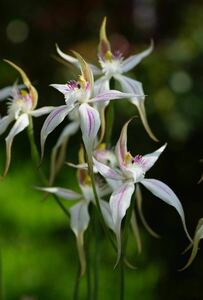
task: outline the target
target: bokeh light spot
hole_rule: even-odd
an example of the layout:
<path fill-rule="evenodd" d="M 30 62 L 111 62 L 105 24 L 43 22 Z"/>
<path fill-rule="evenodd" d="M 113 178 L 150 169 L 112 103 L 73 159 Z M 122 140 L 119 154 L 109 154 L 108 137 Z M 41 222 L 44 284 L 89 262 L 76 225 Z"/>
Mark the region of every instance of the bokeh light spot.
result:
<path fill-rule="evenodd" d="M 16 19 L 9 22 L 6 30 L 8 39 L 13 43 L 20 43 L 24 42 L 27 38 L 29 33 L 29 29 L 27 24 L 25 21 L 17 19 Z"/>

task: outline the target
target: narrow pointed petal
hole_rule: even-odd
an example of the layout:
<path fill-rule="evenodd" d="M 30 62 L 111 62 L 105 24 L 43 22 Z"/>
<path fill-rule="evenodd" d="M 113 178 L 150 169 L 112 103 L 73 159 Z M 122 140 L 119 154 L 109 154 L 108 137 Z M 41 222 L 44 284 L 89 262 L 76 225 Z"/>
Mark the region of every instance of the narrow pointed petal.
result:
<path fill-rule="evenodd" d="M 141 253 L 142 249 L 142 244 L 140 235 L 139 228 L 137 221 L 136 215 L 134 211 L 132 213 L 131 221 L 131 225 L 133 233 L 135 238 L 136 244 L 138 251 L 139 255 Z"/>
<path fill-rule="evenodd" d="M 139 216 L 141 220 L 143 225 L 150 235 L 156 238 L 160 238 L 160 236 L 150 227 L 145 218 L 143 213 L 142 206 L 142 202 L 143 202 L 141 190 L 139 184 L 137 184 L 136 187 L 136 195 L 135 193 L 136 198 L 136 202 Z"/>
<path fill-rule="evenodd" d="M 44 191 L 55 195 L 59 197 L 61 197 L 66 200 L 74 200 L 81 199 L 82 195 L 72 190 L 64 188 L 58 187 L 34 187 L 38 190 Z"/>
<path fill-rule="evenodd" d="M 104 58 L 106 53 L 109 52 L 111 52 L 111 47 L 108 39 L 106 33 L 106 17 L 104 17 L 100 30 L 100 40 L 98 49 L 98 53 L 99 57 Z"/>
<path fill-rule="evenodd" d="M 11 96 L 13 88 L 13 86 L 7 86 L 7 87 L 0 89 L 0 101 L 2 101 L 10 96 Z M 21 85 L 17 85 L 17 88 L 20 89 L 24 87 L 24 86 L 22 83 Z"/>
<path fill-rule="evenodd" d="M 144 59 L 147 56 L 153 51 L 154 45 L 153 41 L 151 41 L 150 47 L 144 51 L 138 54 L 133 55 L 128 58 L 127 59 L 123 61 L 122 71 L 125 72 L 127 72 L 133 68 L 141 62 L 143 58 Z"/>
<path fill-rule="evenodd" d="M 155 151 L 149 154 L 142 156 L 142 162 L 143 170 L 146 172 L 153 166 L 160 156 L 165 149 L 167 145 L 166 142 L 164 145 Z"/>
<path fill-rule="evenodd" d="M 84 248 L 84 233 L 88 227 L 89 221 L 88 205 L 85 201 L 81 201 L 81 202 L 71 207 L 70 212 L 71 217 L 70 222 L 70 226 L 73 231 L 75 235 L 77 240 L 77 244 L 80 261 L 81 267 L 81 274 L 82 276 L 85 272 L 86 263 L 85 259 Z"/>
<path fill-rule="evenodd" d="M 56 107 L 50 106 L 46 106 L 38 109 L 33 110 L 30 114 L 34 117 L 39 117 L 44 115 L 47 114 L 51 113 Z"/>
<path fill-rule="evenodd" d="M 119 171 L 115 170 L 104 164 L 100 162 L 95 159 L 93 159 L 93 162 L 97 170 L 104 178 L 108 178 L 113 180 L 117 180 L 119 181 L 123 179 L 123 178 Z"/>
<path fill-rule="evenodd" d="M 61 166 L 64 161 L 65 157 L 65 152 L 68 141 L 70 137 L 76 133 L 79 128 L 79 126 L 78 122 L 72 122 L 66 126 L 63 130 L 58 139 L 56 144 L 53 149 L 51 153 L 50 175 L 49 179 L 49 183 L 51 186 L 53 182 L 57 173 Z"/>
<path fill-rule="evenodd" d="M 121 223 L 126 213 L 126 212 L 130 205 L 131 199 L 133 193 L 135 188 L 133 183 L 128 183 L 121 185 L 118 190 L 114 191 L 110 198 L 110 203 L 109 201 L 114 227 L 114 231 L 116 235 L 117 241 L 117 246 L 118 250 L 117 257 L 116 266 L 119 261 L 121 253 Z"/>
<path fill-rule="evenodd" d="M 80 68 L 80 64 L 77 58 L 76 58 L 65 53 L 61 51 L 57 44 L 56 43 L 56 48 L 57 52 L 61 58 L 62 58 L 66 61 L 74 65 L 78 68 Z M 88 63 L 88 64 L 94 75 L 99 75 L 101 74 L 101 70 L 97 67 L 95 65 L 91 64 Z"/>
<path fill-rule="evenodd" d="M 12 117 L 9 115 L 2 118 L 0 118 L 0 135 L 4 133 L 8 127 L 11 122 L 13 121 L 13 117 Z"/>
<path fill-rule="evenodd" d="M 100 127 L 100 119 L 98 111 L 89 105 L 85 103 L 83 103 L 79 108 L 80 122 L 80 126 L 81 128 L 83 141 L 87 152 L 88 156 L 91 156 L 96 137 Z"/>
<path fill-rule="evenodd" d="M 32 105 L 33 103 L 32 108 L 34 109 L 36 107 L 38 99 L 38 95 L 37 91 L 31 83 L 25 72 L 18 66 L 12 62 L 8 60 L 3 60 L 9 64 L 20 73 L 21 76 L 24 84 L 29 90 L 32 100 Z"/>
<path fill-rule="evenodd" d="M 108 227 L 114 231 L 114 227 L 111 211 L 109 203 L 103 200 L 100 200 L 100 205 L 103 217 L 104 217 L 105 222 Z"/>
<path fill-rule="evenodd" d="M 41 130 L 41 158 L 43 158 L 44 152 L 44 146 L 48 135 L 63 121 L 68 114 L 74 107 L 72 106 L 62 105 L 64 106 L 61 106 L 52 111 L 46 119 Z"/>
<path fill-rule="evenodd" d="M 140 117 L 144 127 L 148 134 L 153 140 L 158 141 L 149 126 L 146 114 L 145 109 L 144 103 L 145 97 L 142 85 L 140 82 L 122 75 L 117 75 L 115 78 L 120 82 L 123 92 L 130 93 L 134 95 L 131 97 L 130 97 L 129 101 L 136 106 L 140 115 Z"/>
<path fill-rule="evenodd" d="M 94 96 L 96 96 L 104 92 L 105 91 L 109 91 L 110 89 L 109 80 L 110 79 L 104 76 L 101 77 L 95 81 L 94 86 Z"/>
<path fill-rule="evenodd" d="M 22 114 L 17 120 L 13 126 L 5 140 L 6 142 L 6 162 L 4 171 L 3 176 L 6 176 L 7 173 L 10 165 L 11 159 L 11 151 L 13 140 L 16 135 L 22 131 L 27 127 L 28 127 L 29 123 L 28 115 L 26 114 Z"/>
<path fill-rule="evenodd" d="M 69 93 L 70 93 L 70 92 L 68 88 L 67 84 L 50 84 L 50 86 L 56 89 L 63 94 L 66 95 Z"/>
<path fill-rule="evenodd" d="M 97 103 L 107 101 L 120 99 L 124 99 L 131 98 L 135 95 L 131 93 L 125 93 L 115 90 L 112 90 L 104 92 L 99 95 L 95 97 L 90 99 L 88 102 L 93 103 Z M 138 94 L 137 96 L 139 96 Z"/>
<path fill-rule="evenodd" d="M 152 139 L 157 142 L 159 141 L 154 134 L 151 129 L 148 122 L 145 110 L 145 107 L 143 102 L 139 102 L 139 106 L 138 104 L 137 108 L 140 115 L 141 120 L 146 131 L 151 138 Z"/>
<path fill-rule="evenodd" d="M 143 179 L 140 183 L 144 185 L 151 193 L 176 209 L 181 218 L 184 230 L 189 240 L 192 241 L 192 240 L 187 230 L 185 221 L 185 217 L 181 202 L 180 202 L 178 198 L 175 194 L 167 185 L 160 181 L 155 179 Z"/>
<path fill-rule="evenodd" d="M 121 131 L 121 133 L 118 141 L 116 145 L 116 149 L 115 150 L 118 161 L 121 168 L 122 169 L 126 155 L 128 151 L 127 150 L 127 131 L 128 125 L 131 120 L 129 120 L 129 121 L 125 123 Z"/>
<path fill-rule="evenodd" d="M 86 82 L 88 82 L 90 85 L 90 89 L 92 93 L 93 91 L 94 81 L 93 74 L 89 66 L 79 53 L 78 53 L 74 51 L 73 52 L 78 60 L 79 61 L 82 74 L 82 76 Z"/>
<path fill-rule="evenodd" d="M 195 233 L 193 241 L 193 246 L 191 254 L 188 260 L 188 261 L 184 267 L 179 270 L 182 271 L 189 267 L 195 258 L 197 254 L 198 250 L 198 246 L 201 239 L 203 239 L 203 218 L 201 218 L 198 223 Z"/>

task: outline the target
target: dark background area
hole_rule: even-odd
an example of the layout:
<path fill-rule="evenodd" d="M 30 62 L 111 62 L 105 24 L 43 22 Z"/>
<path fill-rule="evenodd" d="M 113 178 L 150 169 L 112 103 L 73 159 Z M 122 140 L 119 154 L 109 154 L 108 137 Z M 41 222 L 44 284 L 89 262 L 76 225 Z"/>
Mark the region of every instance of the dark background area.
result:
<path fill-rule="evenodd" d="M 203 216 L 202 185 L 197 183 L 201 176 L 203 167 L 199 161 L 202 157 L 203 115 L 203 25 L 203 3 L 199 1 L 159 1 L 153 0 L 115 1 L 27 1 L 23 0 L 19 1 L 3 0 L 0 5 L 0 88 L 13 84 L 18 74 L 2 60 L 6 58 L 12 60 L 26 71 L 39 93 L 39 107 L 46 105 L 58 105 L 63 103 L 63 97 L 48 85 L 52 83 L 63 83 L 77 76 L 78 71 L 59 63 L 56 58 L 55 43 L 57 42 L 64 51 L 77 50 L 87 60 L 96 63 L 99 28 L 103 17 L 107 15 L 107 33 L 114 47 L 123 49 L 125 55 L 136 53 L 148 47 L 150 39 L 154 39 L 155 47 L 154 52 L 130 73 L 143 83 L 146 99 L 146 109 L 151 127 L 162 143 L 168 141 L 168 147 L 152 170 L 150 170 L 148 177 L 160 179 L 167 183 L 177 194 L 183 205 L 189 230 L 193 236 L 198 219 Z M 72 260 L 75 255 L 74 247 L 74 239 L 62 215 L 51 201 L 42 202 L 42 196 L 35 192 L 31 200 L 23 189 L 30 195 L 31 191 L 30 187 L 37 182 L 30 168 L 29 161 L 29 146 L 26 140 L 26 133 L 21 133 L 14 142 L 14 153 L 10 173 L 0 187 L 0 231 L 2 243 L 4 279 L 7 299 L 30 299 L 22 295 L 27 295 L 36 299 L 67 299 L 71 292 L 76 270 L 75 264 Z M 139 267 L 135 272 L 127 271 L 127 299 L 154 299 L 201 300 L 203 295 L 202 286 L 202 274 L 203 266 L 201 249 L 192 266 L 184 272 L 178 272 L 179 268 L 185 264 L 189 254 L 181 255 L 187 243 L 179 218 L 174 211 L 144 190 L 144 212 L 149 223 L 163 238 L 155 240 L 142 231 L 144 254 L 137 258 Z M 149 139 L 138 117 L 129 127 L 129 147 L 132 153 L 148 153 L 157 148 L 157 144 Z M 137 113 L 133 105 L 122 102 L 113 104 L 115 108 L 115 122 L 112 145 L 114 145 L 124 122 Z M 101 299 L 111 299 L 106 295 L 113 295 L 113 288 L 105 279 L 111 268 L 104 267 L 101 271 Z M 57 185 L 69 187 L 74 181 L 74 172 L 64 167 L 61 174 L 57 179 Z M 45 170 L 50 151 L 63 125 L 50 136 L 47 145 L 47 157 L 44 163 Z M 80 143 L 80 134 L 77 134 L 74 144 L 68 150 L 68 157 L 77 161 L 76 153 Z M 114 257 L 109 248 L 109 254 L 104 255 L 103 264 L 112 266 L 112 276 L 117 276 L 113 273 Z M 1 169 L 5 157 L 4 136 L 0 139 Z M 44 119 L 40 117 L 35 124 L 37 141 L 42 123 Z M 5 113 L 5 105 L 1 103 L 1 114 Z M 56 262 L 50 267 L 52 259 Z M 60 269 L 62 275 L 57 278 Z M 109 277 L 109 282 L 116 279 Z"/>

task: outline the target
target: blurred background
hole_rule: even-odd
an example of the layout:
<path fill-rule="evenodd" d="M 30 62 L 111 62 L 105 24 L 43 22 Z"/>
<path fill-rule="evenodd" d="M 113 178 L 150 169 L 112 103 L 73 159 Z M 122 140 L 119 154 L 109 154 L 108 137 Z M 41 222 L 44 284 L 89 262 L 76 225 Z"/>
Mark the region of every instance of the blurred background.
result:
<path fill-rule="evenodd" d="M 168 146 L 158 162 L 149 173 L 148 177 L 160 179 L 167 183 L 176 193 L 183 204 L 189 231 L 193 235 L 198 219 L 203 216 L 202 191 L 202 184 L 197 184 L 203 171 L 200 161 L 203 156 L 202 148 L 203 126 L 203 73 L 202 69 L 203 53 L 203 5 L 202 1 L 170 0 L 127 0 L 47 1 L 1 0 L 0 8 L 0 88 L 13 84 L 19 75 L 2 60 L 6 57 L 24 69 L 39 92 L 39 107 L 46 105 L 59 105 L 63 103 L 63 96 L 48 85 L 52 83 L 63 83 L 78 76 L 78 71 L 57 61 L 55 46 L 56 41 L 64 52 L 75 49 L 89 61 L 97 63 L 98 34 L 103 17 L 107 15 L 107 32 L 114 48 L 122 51 L 125 57 L 148 48 L 151 37 L 155 43 L 155 48 L 152 54 L 146 58 L 131 72 L 132 76 L 143 83 L 146 99 L 146 109 L 150 125 L 162 144 L 167 141 Z M 6 300 L 58 300 L 71 299 L 78 262 L 74 238 L 65 217 L 51 197 L 44 200 L 42 194 L 32 188 L 41 184 L 30 163 L 30 150 L 25 131 L 16 137 L 13 146 L 13 158 L 9 174 L 0 184 L 0 239 L 2 263 L 2 286 Z M 172 209 L 143 189 L 144 201 L 144 212 L 150 226 L 161 235 L 161 239 L 155 239 L 148 234 L 139 221 L 143 243 L 143 252 L 138 256 L 133 239 L 128 250 L 130 259 L 136 264 L 137 270 L 126 269 L 126 299 L 159 300 L 159 299 L 198 300 L 202 299 L 203 248 L 199 252 L 191 267 L 182 273 L 178 271 L 186 262 L 189 254 L 181 254 L 188 244 L 177 213 Z M 103 237 L 101 239 L 99 299 L 116 299 L 117 292 L 118 272 L 114 271 L 115 254 Z M 129 147 L 132 153 L 149 153 L 158 147 L 146 134 L 138 117 L 129 127 Z M 116 143 L 123 123 L 131 117 L 138 114 L 135 107 L 125 102 L 113 104 L 115 111 L 115 125 L 113 129 L 112 146 Z M 56 180 L 56 185 L 77 189 L 75 171 L 65 165 Z M 42 167 L 48 173 L 50 151 L 65 122 L 47 139 L 46 154 Z M 80 133 L 78 133 L 68 148 L 67 160 L 77 162 L 77 153 L 80 143 Z M 5 157 L 4 135 L 0 141 L 0 165 L 2 173 Z M 34 123 L 37 142 L 39 141 L 39 134 L 44 118 L 40 118 Z M 86 278 L 82 278 L 80 299 L 86 299 Z M 6 104 L 0 103 L 1 115 L 6 113 Z M 90 244 L 90 255 L 94 250 L 94 245 Z"/>

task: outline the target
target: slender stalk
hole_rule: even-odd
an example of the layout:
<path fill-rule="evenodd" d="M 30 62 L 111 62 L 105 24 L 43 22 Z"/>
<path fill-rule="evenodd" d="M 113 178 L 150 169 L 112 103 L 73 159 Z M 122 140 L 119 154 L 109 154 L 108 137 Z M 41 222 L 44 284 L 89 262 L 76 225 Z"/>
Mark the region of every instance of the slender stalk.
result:
<path fill-rule="evenodd" d="M 126 299 L 125 298 L 125 276 L 124 261 L 122 253 L 121 256 L 119 264 L 120 268 L 119 267 L 120 271 L 119 269 L 120 273 L 120 295 L 119 299 L 122 300 Z"/>
<path fill-rule="evenodd" d="M 99 244 L 100 238 L 100 228 L 96 213 L 96 209 L 94 212 L 93 219 L 93 224 L 95 241 L 94 250 L 94 284 L 93 295 L 93 299 L 96 300 L 98 299 L 99 275 L 100 256 L 100 242 Z"/>
<path fill-rule="evenodd" d="M 0 249 L 0 300 L 4 300 L 4 296 L 3 281 L 3 269 L 2 256 L 1 247 Z"/>
<path fill-rule="evenodd" d="M 91 259 L 90 246 L 90 232 L 89 229 L 87 233 L 88 235 L 86 243 L 86 250 L 85 248 L 86 256 L 86 271 L 87 287 L 87 300 L 93 300 L 92 297 L 92 289 L 91 272 L 91 262 L 90 257 Z"/>
<path fill-rule="evenodd" d="M 35 142 L 34 135 L 32 118 L 33 117 L 29 116 L 29 124 L 27 132 L 28 132 L 28 136 L 30 144 L 31 150 L 31 155 L 33 163 L 35 167 L 36 172 L 38 173 L 43 184 L 47 186 L 48 185 L 48 181 L 42 170 L 42 169 L 39 168 L 40 158 L 40 156 Z M 56 195 L 53 195 L 53 199 L 54 198 L 56 202 L 66 215 L 69 219 L 69 212 L 60 200 Z"/>
<path fill-rule="evenodd" d="M 79 298 L 79 294 L 80 278 L 80 263 L 78 262 L 77 270 L 76 275 L 74 288 L 73 293 L 73 298 L 71 299 L 75 300 L 78 300 Z"/>
<path fill-rule="evenodd" d="M 104 231 L 106 235 L 110 241 L 115 251 L 117 250 L 117 248 L 113 239 L 112 238 L 110 233 L 105 223 L 101 209 L 99 201 L 99 198 L 97 193 L 95 181 L 93 169 L 93 164 L 92 157 L 88 156 L 88 152 L 87 154 L 88 162 L 88 170 L 90 175 L 92 186 L 93 191 L 95 199 L 97 210 L 98 215 Z"/>

